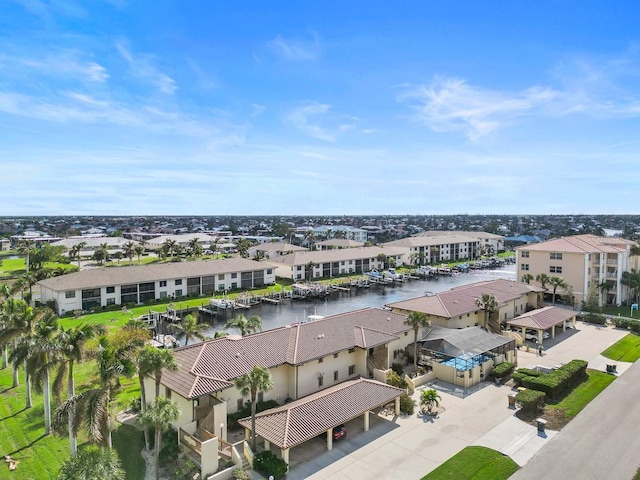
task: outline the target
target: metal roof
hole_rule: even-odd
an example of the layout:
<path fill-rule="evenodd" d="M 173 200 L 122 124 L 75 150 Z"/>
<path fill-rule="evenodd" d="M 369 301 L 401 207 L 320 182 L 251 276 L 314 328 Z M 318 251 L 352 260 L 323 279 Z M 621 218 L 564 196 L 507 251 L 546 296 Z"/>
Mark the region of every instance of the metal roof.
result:
<path fill-rule="evenodd" d="M 421 341 L 422 348 L 447 355 L 453 357 L 461 357 L 465 356 L 469 357 L 481 354 L 502 346 L 514 341 L 513 338 L 505 337 L 501 335 L 497 335 L 489 332 L 480 327 L 471 327 L 463 329 L 451 329 L 434 326 L 429 329 Z"/>

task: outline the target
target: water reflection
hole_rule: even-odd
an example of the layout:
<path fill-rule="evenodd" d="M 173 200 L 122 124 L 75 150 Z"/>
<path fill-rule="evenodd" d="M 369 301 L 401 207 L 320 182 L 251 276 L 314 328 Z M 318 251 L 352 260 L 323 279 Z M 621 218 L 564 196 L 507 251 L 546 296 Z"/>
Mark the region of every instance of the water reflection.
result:
<path fill-rule="evenodd" d="M 262 319 L 264 330 L 309 320 L 309 315 L 329 316 L 369 307 L 382 307 L 387 304 L 416 297 L 427 294 L 434 294 L 456 287 L 472 283 L 500 278 L 516 280 L 515 265 L 508 265 L 501 268 L 476 271 L 459 275 L 428 280 L 417 280 L 407 281 L 390 286 L 373 286 L 367 289 L 352 289 L 351 293 L 341 292 L 336 292 L 324 299 L 317 299 L 286 301 L 279 305 L 274 305 L 265 303 L 248 310 L 220 311 L 214 318 L 202 319 L 213 325 L 206 333 L 212 338 L 216 331 L 224 331 L 225 322 L 236 315 L 242 314 L 246 316 L 257 315 Z M 239 333 L 231 329 L 229 333 Z"/>

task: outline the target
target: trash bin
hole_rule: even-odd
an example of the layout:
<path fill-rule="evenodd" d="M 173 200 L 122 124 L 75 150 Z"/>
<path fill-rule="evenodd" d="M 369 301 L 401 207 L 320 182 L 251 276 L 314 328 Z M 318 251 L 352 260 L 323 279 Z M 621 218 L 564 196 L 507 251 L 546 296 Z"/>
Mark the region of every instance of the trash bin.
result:
<path fill-rule="evenodd" d="M 544 433 L 545 431 L 545 426 L 547 422 L 545 419 L 541 418 L 538 418 L 536 419 L 537 423 L 537 429 L 539 433 Z"/>
<path fill-rule="evenodd" d="M 516 406 L 516 393 L 511 393 L 509 394 L 508 395 L 508 404 L 510 408 L 515 408 Z"/>

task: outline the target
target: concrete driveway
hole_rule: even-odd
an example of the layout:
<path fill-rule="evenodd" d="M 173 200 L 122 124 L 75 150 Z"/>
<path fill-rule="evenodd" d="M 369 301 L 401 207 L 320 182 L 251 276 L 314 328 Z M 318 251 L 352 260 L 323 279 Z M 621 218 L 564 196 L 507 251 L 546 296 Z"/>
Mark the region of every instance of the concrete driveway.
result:
<path fill-rule="evenodd" d="M 557 435 L 537 436 L 534 426 L 524 425 L 514 417 L 514 411 L 508 408 L 507 396 L 511 391 L 510 387 L 485 382 L 481 388 L 461 394 L 447 384 L 435 384 L 442 398 L 441 404 L 446 409 L 436 418 L 418 416 L 374 419 L 372 414 L 370 432 L 358 433 L 358 419 L 347 425 L 349 432 L 347 439 L 334 445 L 334 450 L 326 452 L 322 440 L 318 439 L 296 448 L 291 453 L 291 467 L 287 479 L 341 480 L 378 479 L 419 479 L 467 446 L 476 444 L 491 445 L 499 449 L 511 449 L 519 464 L 525 464 L 548 444 L 563 435 L 567 427 Z M 578 323 L 576 331 L 569 331 L 546 343 L 543 357 L 538 357 L 534 350 L 518 352 L 519 366 L 531 367 L 537 365 L 553 366 L 577 358 L 589 361 L 601 361 L 600 352 L 628 333 L 611 327 L 599 327 Z M 545 477 L 537 469 L 535 478 Z M 412 396 L 418 402 L 420 390 Z M 578 478 L 612 478 L 591 476 Z M 624 376 L 612 384 L 620 382 Z"/>

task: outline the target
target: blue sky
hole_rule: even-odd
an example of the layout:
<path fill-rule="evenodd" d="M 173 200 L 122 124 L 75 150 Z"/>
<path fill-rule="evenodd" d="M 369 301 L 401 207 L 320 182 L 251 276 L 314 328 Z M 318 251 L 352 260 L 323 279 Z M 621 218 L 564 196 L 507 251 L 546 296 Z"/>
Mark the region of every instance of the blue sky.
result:
<path fill-rule="evenodd" d="M 640 5 L 635 1 L 442 2 L 432 1 L 263 1 L 5 0 L 0 7 L 0 160 L 4 178 L 0 192 L 0 215 L 108 214 L 121 215 L 433 214 L 636 213 L 640 160 Z"/>

